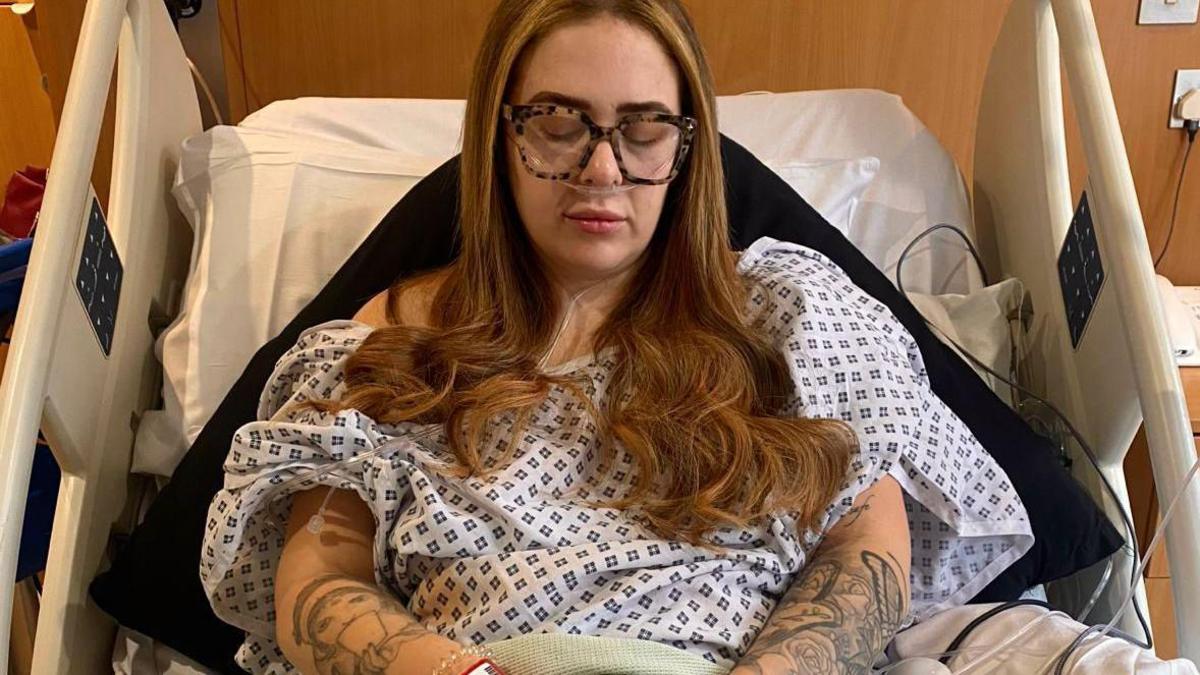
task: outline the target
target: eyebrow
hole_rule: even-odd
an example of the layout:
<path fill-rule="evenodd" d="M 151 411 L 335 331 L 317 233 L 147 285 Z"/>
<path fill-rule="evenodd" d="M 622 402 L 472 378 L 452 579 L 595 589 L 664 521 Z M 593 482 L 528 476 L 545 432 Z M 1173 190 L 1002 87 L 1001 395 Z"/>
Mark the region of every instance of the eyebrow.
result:
<path fill-rule="evenodd" d="M 592 110 L 591 104 L 586 100 L 553 91 L 541 91 L 533 96 L 527 103 L 549 103 L 567 106 L 588 111 Z M 618 114 L 642 112 L 660 112 L 668 114 L 675 114 L 666 104 L 659 101 L 652 101 L 624 102 L 615 107 Z"/>

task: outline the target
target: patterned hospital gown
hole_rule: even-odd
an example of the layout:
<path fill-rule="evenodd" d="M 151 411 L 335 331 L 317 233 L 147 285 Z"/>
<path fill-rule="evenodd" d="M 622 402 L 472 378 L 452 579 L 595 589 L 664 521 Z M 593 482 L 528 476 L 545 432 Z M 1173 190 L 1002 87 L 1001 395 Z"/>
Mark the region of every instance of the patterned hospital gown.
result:
<path fill-rule="evenodd" d="M 589 505 L 589 498 L 622 497 L 630 486 L 596 470 L 603 453 L 595 425 L 573 394 L 556 386 L 529 423 L 511 464 L 482 478 L 445 479 L 437 468 L 448 457 L 432 427 L 379 425 L 359 412 L 316 413 L 297 403 L 340 395 L 343 363 L 372 329 L 362 324 L 340 320 L 309 329 L 279 362 L 259 405 L 259 419 L 236 432 L 227 462 L 225 484 L 210 506 L 201 564 L 203 582 L 217 615 L 249 633 L 236 658 L 251 673 L 285 673 L 292 669 L 274 643 L 273 581 L 283 540 L 279 526 L 286 518 L 289 494 L 317 483 L 354 490 L 371 508 L 378 524 L 374 545 L 376 580 L 405 600 L 410 611 L 430 629 L 462 643 L 481 643 L 532 632 L 556 632 L 654 640 L 729 666 L 749 646 L 824 533 L 850 507 L 855 496 L 888 474 L 903 486 L 912 542 L 911 590 L 913 619 L 965 602 L 1026 551 L 1033 540 L 1023 505 L 1004 473 L 960 420 L 930 389 L 917 344 L 886 307 L 858 288 L 825 256 L 804 247 L 763 238 L 741 255 L 738 270 L 760 282 L 749 302 L 765 333 L 786 354 L 795 388 L 788 414 L 841 419 L 855 428 L 860 445 L 839 495 L 825 510 L 820 531 L 800 534 L 793 518 L 782 514 L 750 529 L 726 528 L 715 533 L 722 548 L 703 548 L 659 537 L 628 513 Z M 586 394 L 601 402 L 612 358 L 600 355 L 561 368 L 584 377 Z"/>

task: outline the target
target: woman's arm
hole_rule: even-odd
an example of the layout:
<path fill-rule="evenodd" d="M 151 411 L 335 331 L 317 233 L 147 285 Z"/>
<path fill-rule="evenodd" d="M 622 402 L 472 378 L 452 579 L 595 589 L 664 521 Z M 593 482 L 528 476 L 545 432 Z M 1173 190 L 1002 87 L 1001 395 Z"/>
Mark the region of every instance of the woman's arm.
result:
<path fill-rule="evenodd" d="M 910 539 L 901 488 L 893 478 L 886 477 L 858 496 L 853 506 L 828 533 L 777 606 L 767 624 L 731 675 L 748 675 L 793 673 L 818 675 L 867 673 L 907 615 L 909 600 Z"/>
<path fill-rule="evenodd" d="M 335 491 L 326 506 L 319 534 L 314 534 L 305 527 L 327 496 L 329 488 L 318 488 L 295 495 L 275 582 L 277 642 L 289 660 L 305 675 L 352 673 L 398 675 L 428 675 L 447 657 L 462 649 L 456 642 L 425 630 L 388 591 L 375 585 L 372 546 L 375 522 L 366 504 L 353 492 Z M 459 672 L 474 663 L 471 658 L 463 656 L 457 670 L 453 666 L 450 672 Z"/>

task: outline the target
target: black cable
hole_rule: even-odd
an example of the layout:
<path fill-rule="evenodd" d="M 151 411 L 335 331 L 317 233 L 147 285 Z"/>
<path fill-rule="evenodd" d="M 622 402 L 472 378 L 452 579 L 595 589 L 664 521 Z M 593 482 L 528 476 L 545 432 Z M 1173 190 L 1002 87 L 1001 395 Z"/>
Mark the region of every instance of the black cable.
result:
<path fill-rule="evenodd" d="M 1042 607 L 1050 611 L 1054 611 L 1053 607 L 1044 601 L 1033 599 L 1021 599 L 1001 604 L 988 610 L 968 623 L 955 637 L 946 649 L 944 655 L 940 657 L 939 661 L 948 666 L 950 661 L 968 636 L 977 628 L 991 618 L 1003 612 L 1016 607 L 1032 605 Z"/>
<path fill-rule="evenodd" d="M 913 247 L 922 239 L 936 231 L 943 229 L 951 230 L 962 238 L 976 262 L 985 286 L 991 285 L 987 275 L 987 271 L 980 255 L 972 242 L 965 232 L 956 226 L 944 223 L 938 223 L 924 230 L 911 240 L 901 253 L 897 262 L 896 275 L 896 285 L 902 295 L 907 295 L 903 285 L 901 273 L 903 263 Z"/>
<path fill-rule="evenodd" d="M 1185 127 L 1188 137 L 1188 141 L 1174 193 L 1172 213 L 1165 240 L 1160 251 L 1154 259 L 1153 264 L 1156 270 L 1164 257 L 1169 247 L 1175 228 L 1181 191 L 1188 166 L 1188 162 L 1197 132 L 1197 128 L 1200 127 L 1200 120 L 1186 120 Z"/>
<path fill-rule="evenodd" d="M 1129 539 L 1127 543 L 1131 550 L 1133 558 L 1137 560 L 1138 549 L 1136 531 L 1130 517 L 1117 493 L 1100 467 L 1094 452 L 1064 413 L 1053 404 L 1021 385 L 1011 381 L 997 373 L 962 347 L 951 341 L 958 350 L 971 361 L 1002 381 L 1046 406 L 1064 423 L 1088 459 L 1118 509 Z M 1136 645 L 1145 649 L 1153 649 L 1153 639 L 1147 622 L 1135 594 L 1133 598 L 1132 605 L 1140 626 L 1146 637 L 1146 642 L 1134 641 Z M 1131 566 L 1131 586 L 1136 587 L 1137 581 L 1137 564 Z"/>
<path fill-rule="evenodd" d="M 1127 545 L 1131 547 L 1132 555 L 1136 561 L 1138 549 L 1136 531 L 1131 518 L 1117 492 L 1101 469 L 1098 460 L 1090 446 L 1065 414 L 1056 406 L 1027 388 L 999 374 L 926 320 L 930 327 L 936 330 L 967 359 L 1001 381 L 1044 405 L 1063 422 L 1082 450 L 1100 479 L 1105 489 L 1116 504 L 1128 537 Z M 1146 638 L 1146 642 L 1132 641 L 1136 645 L 1145 649 L 1153 649 L 1153 640 L 1148 623 L 1138 602 L 1135 593 L 1132 603 L 1135 615 Z M 919 235 L 918 239 L 931 231 L 944 228 L 954 230 L 969 243 L 966 233 L 952 225 L 942 223 L 934 226 Z M 897 265 L 897 281 L 899 281 L 899 272 L 905 256 L 917 239 L 913 240 L 903 251 Z M 1131 587 L 1137 587 L 1137 564 L 1131 566 Z M 976 261 L 980 268 L 980 272 L 986 283 L 987 275 L 980 257 L 976 254 Z M 973 253 L 975 247 L 969 246 Z"/>

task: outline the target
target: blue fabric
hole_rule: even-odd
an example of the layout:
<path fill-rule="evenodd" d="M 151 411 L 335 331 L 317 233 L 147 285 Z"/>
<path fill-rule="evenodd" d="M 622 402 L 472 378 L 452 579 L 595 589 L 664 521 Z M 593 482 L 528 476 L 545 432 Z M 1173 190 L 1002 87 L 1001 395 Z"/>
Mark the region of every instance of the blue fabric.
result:
<path fill-rule="evenodd" d="M 16 579 L 19 581 L 45 569 L 61 475 L 60 470 L 48 446 L 40 443 L 36 447 L 20 543 Z"/>
<path fill-rule="evenodd" d="M 22 239 L 0 247 L 0 316 L 14 312 L 18 304 L 24 280 L 33 240 L 29 239 Z"/>

